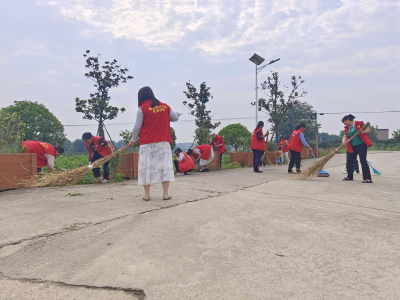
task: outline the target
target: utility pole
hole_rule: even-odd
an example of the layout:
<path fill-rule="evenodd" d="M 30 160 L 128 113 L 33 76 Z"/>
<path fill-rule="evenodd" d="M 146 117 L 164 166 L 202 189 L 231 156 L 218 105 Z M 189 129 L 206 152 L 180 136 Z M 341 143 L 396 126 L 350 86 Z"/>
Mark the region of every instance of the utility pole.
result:
<path fill-rule="evenodd" d="M 319 155 L 319 146 L 318 141 L 319 143 L 318 130 L 317 114 L 318 113 L 315 113 L 311 115 L 311 119 L 313 116 L 315 119 L 315 130 L 316 138 L 316 142 L 317 158 Z"/>

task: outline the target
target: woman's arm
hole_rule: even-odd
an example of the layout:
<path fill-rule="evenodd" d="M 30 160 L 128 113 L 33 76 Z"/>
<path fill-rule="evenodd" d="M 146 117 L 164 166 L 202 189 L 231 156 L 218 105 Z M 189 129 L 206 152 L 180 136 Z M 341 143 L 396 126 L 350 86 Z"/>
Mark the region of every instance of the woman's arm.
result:
<path fill-rule="evenodd" d="M 268 136 L 269 135 L 269 131 L 267 131 L 265 135 L 262 137 L 264 138 Z"/>
<path fill-rule="evenodd" d="M 299 137 L 303 145 L 304 146 L 308 148 L 309 150 L 313 150 L 312 149 L 308 144 L 305 139 L 304 134 L 301 132 L 299 135 Z"/>
<path fill-rule="evenodd" d="M 363 134 L 369 134 L 370 133 L 370 129 L 368 126 L 368 128 L 364 130 L 360 129 L 360 133 Z"/>
<path fill-rule="evenodd" d="M 131 141 L 132 143 L 136 143 L 139 137 L 140 132 L 143 122 L 143 114 L 141 108 L 139 108 L 137 114 L 136 122 L 132 132 L 132 136 Z"/>
<path fill-rule="evenodd" d="M 346 143 L 347 139 L 347 135 L 344 135 L 342 139 L 342 145 L 344 145 Z"/>
<path fill-rule="evenodd" d="M 179 113 L 175 113 L 170 107 L 170 116 L 169 114 L 170 120 L 171 122 L 175 122 L 179 120 L 180 113 L 179 115 Z"/>

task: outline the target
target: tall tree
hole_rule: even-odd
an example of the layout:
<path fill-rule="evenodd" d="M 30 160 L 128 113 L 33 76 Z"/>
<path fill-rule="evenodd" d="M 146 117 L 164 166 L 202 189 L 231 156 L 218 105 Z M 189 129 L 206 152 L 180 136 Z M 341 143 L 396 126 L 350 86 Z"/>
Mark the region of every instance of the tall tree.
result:
<path fill-rule="evenodd" d="M 287 110 L 294 105 L 293 104 L 297 103 L 298 99 L 307 95 L 307 92 L 303 90 L 299 93 L 299 88 L 305 81 L 299 76 L 291 76 L 291 83 L 290 87 L 284 86 L 280 87 L 281 83 L 278 72 L 271 71 L 272 77 L 268 76 L 267 80 L 261 83 L 261 87 L 267 98 L 259 98 L 259 111 L 265 112 L 268 116 L 268 122 L 272 124 L 273 133 L 275 137 L 279 136 L 280 125 L 288 121 Z M 256 105 L 253 101 L 252 106 Z"/>
<path fill-rule="evenodd" d="M 75 110 L 84 114 L 83 119 L 94 120 L 98 122 L 98 136 L 104 136 L 104 121 L 114 119 L 118 116 L 119 112 L 123 113 L 126 109 L 124 107 L 118 108 L 109 104 L 110 98 L 109 93 L 109 89 L 118 87 L 121 83 L 125 83 L 134 77 L 126 74 L 130 71 L 126 68 L 122 68 L 116 59 L 109 61 L 105 61 L 103 66 L 100 66 L 99 58 L 100 54 L 97 56 L 90 56 L 90 50 L 86 50 L 86 52 L 83 56 L 85 57 L 85 67 L 88 71 L 84 76 L 95 82 L 96 92 L 90 94 L 90 98 L 86 100 L 75 98 L 76 106 Z"/>
<path fill-rule="evenodd" d="M 398 130 L 394 130 L 392 134 L 392 138 L 398 143 L 400 143 L 400 129 L 396 129 Z"/>
<path fill-rule="evenodd" d="M 15 113 L 11 114 L 7 112 L 2 108 L 0 111 L 0 153 L 14 153 L 22 151 L 22 147 L 20 144 L 23 140 L 24 136 L 25 124 L 21 120 L 20 116 Z"/>
<path fill-rule="evenodd" d="M 46 142 L 54 145 L 63 146 L 67 139 L 64 133 L 64 127 L 54 114 L 49 111 L 44 105 L 37 102 L 33 102 L 26 100 L 22 101 L 14 101 L 14 105 L 11 105 L 2 109 L 5 112 L 18 115 L 20 119 L 26 126 L 24 130 L 26 140 L 36 140 Z"/>
<path fill-rule="evenodd" d="M 182 92 L 187 96 L 188 101 L 183 101 L 183 104 L 190 110 L 189 114 L 195 117 L 196 130 L 195 131 L 195 140 L 198 145 L 205 144 L 209 144 L 211 137 L 211 131 L 219 126 L 221 122 L 212 123 L 211 116 L 211 111 L 207 109 L 206 105 L 213 97 L 209 91 L 210 89 L 204 81 L 200 86 L 199 93 L 197 90 L 190 82 L 186 82 L 187 91 Z"/>
<path fill-rule="evenodd" d="M 296 126 L 303 122 L 307 124 L 307 129 L 304 134 L 307 140 L 315 140 L 316 136 L 316 132 L 315 128 L 316 126 L 314 116 L 312 119 L 311 117 L 315 112 L 314 107 L 306 102 L 296 101 L 292 106 L 288 108 L 287 113 L 287 121 L 281 124 L 279 130 L 279 135 L 281 135 L 288 139 Z M 321 124 L 318 122 L 318 128 L 321 128 Z"/>
<path fill-rule="evenodd" d="M 223 137 L 226 145 L 229 145 L 234 147 L 236 152 L 237 152 L 239 148 L 245 150 L 249 148 L 250 147 L 251 135 L 252 135 L 250 131 L 244 126 L 243 125 L 238 123 L 239 124 L 232 124 L 225 126 L 220 132 L 219 130 L 219 135 Z"/>

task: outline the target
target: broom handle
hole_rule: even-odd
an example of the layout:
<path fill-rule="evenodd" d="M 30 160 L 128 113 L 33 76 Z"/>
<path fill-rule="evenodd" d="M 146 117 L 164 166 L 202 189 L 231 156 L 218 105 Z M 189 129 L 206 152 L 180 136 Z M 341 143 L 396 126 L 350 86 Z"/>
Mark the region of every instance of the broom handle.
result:
<path fill-rule="evenodd" d="M 367 129 L 370 125 L 370 123 L 368 122 L 358 131 L 350 138 L 346 141 L 344 145 L 342 145 L 335 149 L 335 152 L 337 152 L 344 148 L 344 147 L 348 145 L 348 143 L 352 141 L 355 138 L 360 135 L 361 131 L 362 130 L 363 130 Z"/>
<path fill-rule="evenodd" d="M 124 146 L 118 150 L 114 152 L 113 152 L 107 156 L 104 157 L 96 161 L 89 165 L 89 169 L 96 168 L 102 165 L 106 162 L 120 153 L 124 151 L 130 147 L 127 145 Z"/>

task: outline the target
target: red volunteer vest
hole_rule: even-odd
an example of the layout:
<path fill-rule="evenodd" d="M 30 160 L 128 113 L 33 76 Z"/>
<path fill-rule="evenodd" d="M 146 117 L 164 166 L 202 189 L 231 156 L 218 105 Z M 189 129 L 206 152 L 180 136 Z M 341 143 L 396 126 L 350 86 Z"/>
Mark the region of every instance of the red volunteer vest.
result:
<path fill-rule="evenodd" d="M 290 139 L 288 148 L 291 150 L 298 152 L 302 152 L 303 146 L 303 145 L 299 137 L 299 134 L 303 132 L 300 128 L 299 130 L 294 130 L 292 134 Z"/>
<path fill-rule="evenodd" d="M 44 154 L 49 154 L 55 157 L 56 157 L 56 151 L 54 147 L 51 144 L 43 142 L 37 141 L 24 141 L 20 144 L 22 144 L 24 151 L 24 153 L 36 153 L 37 155 L 37 168 L 41 168 L 47 165 L 47 160 Z"/>
<path fill-rule="evenodd" d="M 226 149 L 223 138 L 221 136 L 217 135 L 216 134 L 216 138 L 211 141 L 211 145 L 218 145 L 222 144 L 222 146 L 218 147 L 218 150 L 220 154 L 222 154 L 226 152 Z"/>
<path fill-rule="evenodd" d="M 359 136 L 364 143 L 365 143 L 368 148 L 372 146 L 373 145 L 370 139 L 368 134 L 360 134 Z M 357 131 L 359 131 L 363 126 L 363 121 L 355 121 L 355 126 Z M 347 145 L 347 150 L 349 153 L 353 153 L 354 152 L 350 141 Z M 348 139 L 350 138 L 348 134 L 349 130 L 349 126 L 345 126 L 345 132 Z"/>
<path fill-rule="evenodd" d="M 187 172 L 187 171 L 195 169 L 194 168 L 194 163 L 191 157 L 185 153 L 183 152 L 182 152 L 185 156 L 185 157 L 182 161 L 178 163 L 179 171 L 181 173 Z"/>
<path fill-rule="evenodd" d="M 161 104 L 152 108 L 151 105 L 151 100 L 146 100 L 140 104 L 144 117 L 142 126 L 139 134 L 140 140 L 140 145 L 142 145 L 166 141 L 172 144 L 172 139 L 170 127 L 170 108 L 167 104 L 159 102 Z"/>
<path fill-rule="evenodd" d="M 92 137 L 95 148 L 96 148 L 100 155 L 104 157 L 110 154 L 111 154 L 111 150 L 107 147 L 104 147 L 100 145 L 98 140 L 103 137 L 98 137 L 94 136 Z M 85 145 L 88 150 L 89 154 L 89 159 L 90 161 L 94 154 L 91 149 L 89 145 L 85 141 L 84 143 Z M 107 143 L 108 141 L 103 138 Z"/>
<path fill-rule="evenodd" d="M 257 132 L 261 131 L 262 136 L 263 134 L 262 130 L 260 127 L 259 129 L 255 129 L 253 132 L 251 140 L 251 144 L 250 146 L 252 150 L 255 150 L 266 151 L 266 144 L 264 138 L 260 140 L 257 139 Z"/>
<path fill-rule="evenodd" d="M 200 158 L 204 160 L 208 160 L 210 158 L 212 146 L 210 145 L 198 145 L 192 150 L 197 149 L 199 149 L 201 153 L 201 157 Z M 195 159 L 198 159 L 198 155 L 193 152 L 192 155 Z"/>
<path fill-rule="evenodd" d="M 278 147 L 281 147 L 283 152 L 288 152 L 288 145 L 286 145 L 287 141 L 288 140 L 283 139 L 285 140 L 279 141 L 278 145 L 280 146 Z"/>

